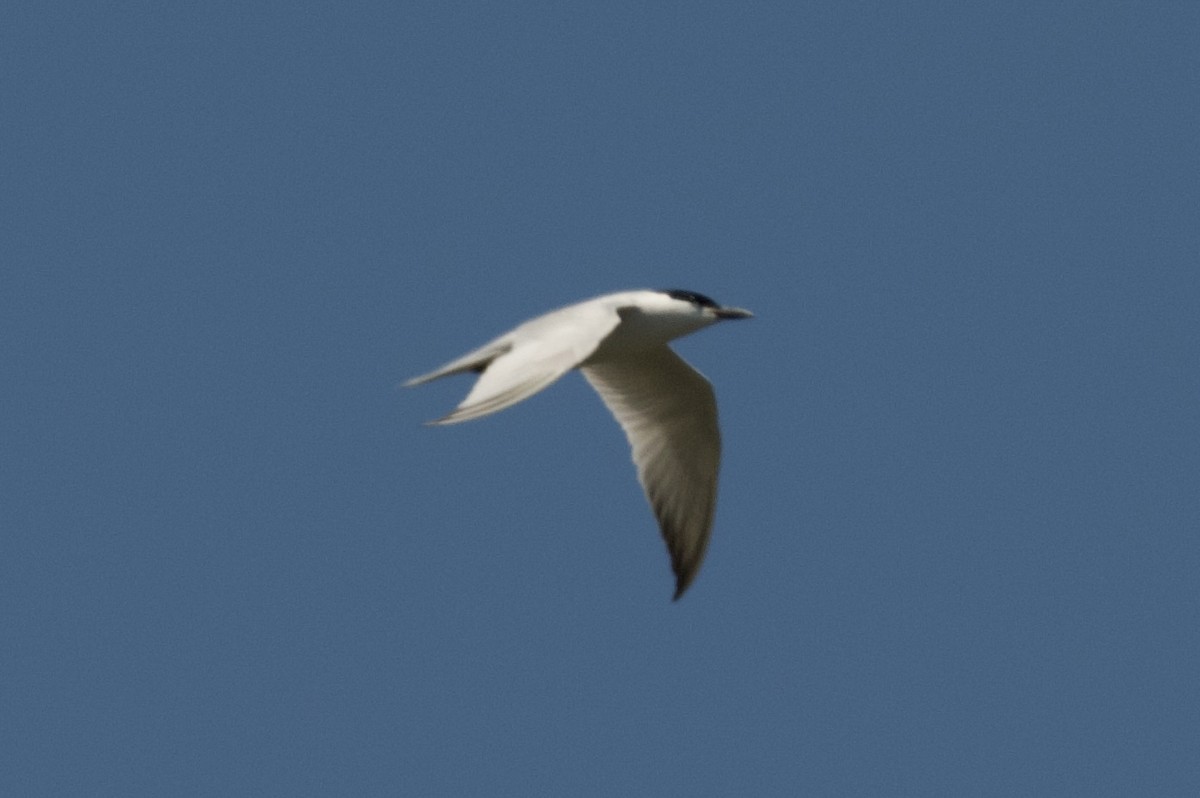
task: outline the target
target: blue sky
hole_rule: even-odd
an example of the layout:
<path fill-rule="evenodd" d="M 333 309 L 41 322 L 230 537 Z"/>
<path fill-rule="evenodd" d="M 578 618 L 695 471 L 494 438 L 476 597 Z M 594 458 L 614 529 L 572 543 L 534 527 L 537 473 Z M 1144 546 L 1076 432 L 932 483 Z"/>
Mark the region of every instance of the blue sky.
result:
<path fill-rule="evenodd" d="M 1193 795 L 1200 792 L 1200 542 L 1200 223 L 1200 8 L 1190 3 L 733 3 L 611 4 L 375 2 L 170 4 L 19 4 L 0 31 L 2 437 L 0 791 L 13 795 Z M 596 294 L 636 287 L 682 287 L 756 311 L 755 320 L 697 333 L 676 348 L 716 385 L 725 440 L 720 503 L 708 561 L 688 595 L 672 604 L 669 565 L 616 424 L 577 374 L 503 414 L 452 428 L 421 427 L 463 398 L 468 379 L 403 391 L 398 386 L 534 314 Z"/>

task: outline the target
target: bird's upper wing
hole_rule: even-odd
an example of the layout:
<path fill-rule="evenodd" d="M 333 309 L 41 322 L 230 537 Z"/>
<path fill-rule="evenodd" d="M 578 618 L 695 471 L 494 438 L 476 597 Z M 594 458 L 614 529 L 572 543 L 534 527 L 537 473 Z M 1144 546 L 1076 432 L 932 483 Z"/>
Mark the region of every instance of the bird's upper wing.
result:
<path fill-rule="evenodd" d="M 720 438 L 714 392 L 708 380 L 665 345 L 622 358 L 587 364 L 581 371 L 625 430 L 639 477 L 669 551 L 676 580 L 675 600 L 681 596 L 695 577 L 704 558 L 715 509 L 720 450 Z"/>
<path fill-rule="evenodd" d="M 450 424 L 478 418 L 500 411 L 546 388 L 588 357 L 621 321 L 615 307 L 599 305 L 577 305 L 531 320 L 489 343 L 427 375 L 412 380 L 407 384 L 414 385 L 449 374 L 471 371 L 482 372 L 467 396 L 452 413 L 431 423 Z"/>

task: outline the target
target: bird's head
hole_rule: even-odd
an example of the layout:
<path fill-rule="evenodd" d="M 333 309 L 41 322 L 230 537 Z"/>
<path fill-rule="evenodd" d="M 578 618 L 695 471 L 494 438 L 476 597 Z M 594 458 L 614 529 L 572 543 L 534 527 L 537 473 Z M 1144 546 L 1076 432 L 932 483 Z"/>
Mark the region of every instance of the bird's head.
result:
<path fill-rule="evenodd" d="M 668 306 L 674 310 L 697 314 L 715 320 L 739 319 L 750 318 L 754 315 L 749 311 L 741 308 L 721 306 L 708 296 L 695 292 L 679 289 L 665 289 L 657 292 L 665 296 Z"/>
<path fill-rule="evenodd" d="M 748 318 L 753 315 L 748 311 L 738 308 L 721 306 L 705 295 L 683 290 L 642 290 L 613 295 L 618 301 L 622 324 L 621 331 L 611 343 L 625 346 L 658 345 L 709 326 L 723 320 Z"/>

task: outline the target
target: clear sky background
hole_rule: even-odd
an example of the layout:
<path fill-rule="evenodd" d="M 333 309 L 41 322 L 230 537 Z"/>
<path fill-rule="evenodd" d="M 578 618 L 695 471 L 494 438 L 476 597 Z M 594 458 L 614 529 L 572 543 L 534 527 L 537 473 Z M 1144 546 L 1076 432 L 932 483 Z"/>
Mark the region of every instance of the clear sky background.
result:
<path fill-rule="evenodd" d="M 1200 6 L 1194 3 L 469 3 L 439 2 L 16 4 L 0 29 L 0 402 L 0 793 L 7 795 L 656 795 L 1200 795 Z M 503 414 L 452 428 L 423 428 L 466 395 L 465 377 L 405 391 L 399 385 L 538 313 L 601 293 L 637 287 L 691 288 L 758 315 L 685 338 L 676 348 L 716 385 L 725 441 L 720 503 L 707 563 L 688 595 L 674 604 L 668 561 L 616 424 L 577 374 Z"/>

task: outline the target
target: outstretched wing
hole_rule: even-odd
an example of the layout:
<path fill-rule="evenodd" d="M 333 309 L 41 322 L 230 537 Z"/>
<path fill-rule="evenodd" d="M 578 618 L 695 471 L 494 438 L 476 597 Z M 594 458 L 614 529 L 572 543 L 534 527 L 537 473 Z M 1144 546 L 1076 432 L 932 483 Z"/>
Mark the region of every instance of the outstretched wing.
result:
<path fill-rule="evenodd" d="M 572 306 L 529 321 L 502 336 L 430 373 L 409 381 L 405 385 L 418 385 L 446 375 L 473 371 L 481 374 L 467 396 L 454 411 L 430 424 L 451 424 L 478 418 L 500 411 L 546 388 L 589 357 L 621 320 L 614 308 Z"/>
<path fill-rule="evenodd" d="M 708 380 L 665 345 L 635 355 L 586 365 L 581 370 L 625 431 L 641 483 L 657 519 L 670 555 L 676 579 L 675 599 L 679 599 L 698 573 L 708 544 L 715 509 L 720 452 L 720 438 L 714 392 Z"/>

